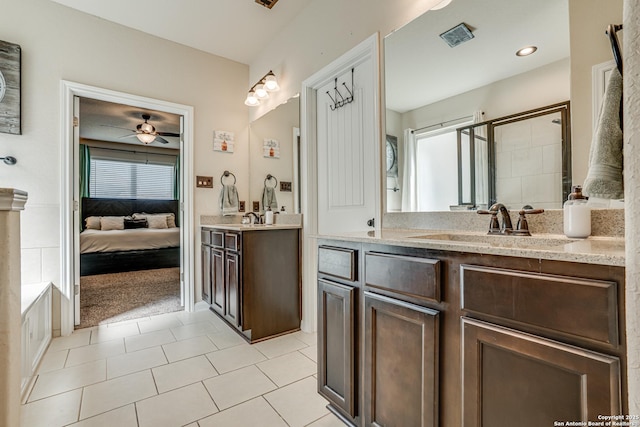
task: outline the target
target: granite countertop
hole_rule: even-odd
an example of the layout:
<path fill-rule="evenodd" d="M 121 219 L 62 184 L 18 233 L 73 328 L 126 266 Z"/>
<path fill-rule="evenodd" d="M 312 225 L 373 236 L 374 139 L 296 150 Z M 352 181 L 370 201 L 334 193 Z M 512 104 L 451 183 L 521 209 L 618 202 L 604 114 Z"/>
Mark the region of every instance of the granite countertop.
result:
<path fill-rule="evenodd" d="M 300 229 L 302 225 L 294 224 L 241 224 L 233 223 L 231 224 L 202 224 L 201 223 L 202 227 L 220 229 L 234 231 L 258 231 L 271 230 L 294 229 Z"/>
<path fill-rule="evenodd" d="M 314 236 L 319 239 L 329 239 L 401 246 L 440 250 L 532 258 L 617 266 L 625 266 L 625 252 L 624 237 L 615 237 L 592 236 L 585 239 L 574 239 L 555 234 L 535 234 L 531 236 L 514 236 L 488 235 L 484 233 L 465 232 L 456 230 L 394 229 L 396 228 L 373 231 L 349 232 Z"/>

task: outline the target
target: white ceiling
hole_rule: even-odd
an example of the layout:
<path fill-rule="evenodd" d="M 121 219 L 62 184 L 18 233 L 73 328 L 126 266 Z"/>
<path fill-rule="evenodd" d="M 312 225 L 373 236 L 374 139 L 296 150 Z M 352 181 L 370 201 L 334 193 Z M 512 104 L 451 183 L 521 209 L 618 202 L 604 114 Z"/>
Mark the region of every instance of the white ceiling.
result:
<path fill-rule="evenodd" d="M 155 127 L 157 132 L 180 133 L 180 116 L 173 114 L 92 99 L 86 98 L 80 98 L 80 138 L 102 141 L 142 145 L 135 136 L 136 126 L 144 122 L 141 114 L 147 114 L 151 116 L 148 123 Z M 169 143 L 165 144 L 155 141 L 150 145 L 160 148 L 180 149 L 179 137 L 162 136 Z"/>
<path fill-rule="evenodd" d="M 385 80 L 387 108 L 402 113 L 551 63 L 569 57 L 569 17 L 567 0 L 455 0 L 444 9 L 428 12 L 385 38 Z M 438 35 L 463 22 L 473 29 L 474 38 L 452 49 Z M 526 45 L 534 45 L 538 47 L 537 53 L 527 57 L 516 57 L 515 52 Z"/>
<path fill-rule="evenodd" d="M 280 30 L 295 18 L 313 0 L 279 0 L 270 10 L 252 0 L 190 0 L 186 1 L 164 0 L 52 0 L 58 3 L 101 18 L 150 34 L 245 64 L 249 64 Z"/>

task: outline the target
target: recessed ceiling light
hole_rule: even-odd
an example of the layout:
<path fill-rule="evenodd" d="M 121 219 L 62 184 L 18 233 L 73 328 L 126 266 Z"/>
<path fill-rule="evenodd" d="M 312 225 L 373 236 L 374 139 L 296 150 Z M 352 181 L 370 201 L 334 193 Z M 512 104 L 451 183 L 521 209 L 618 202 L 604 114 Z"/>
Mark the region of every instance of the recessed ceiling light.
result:
<path fill-rule="evenodd" d="M 532 54 L 537 51 L 537 47 L 535 46 L 528 46 L 518 50 L 516 53 L 517 56 L 527 56 Z"/>

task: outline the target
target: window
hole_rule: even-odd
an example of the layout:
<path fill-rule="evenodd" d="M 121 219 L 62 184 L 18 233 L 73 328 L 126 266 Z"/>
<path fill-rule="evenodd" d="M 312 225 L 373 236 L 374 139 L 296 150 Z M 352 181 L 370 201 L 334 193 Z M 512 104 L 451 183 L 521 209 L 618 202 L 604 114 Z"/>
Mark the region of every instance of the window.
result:
<path fill-rule="evenodd" d="M 119 151 L 92 148 L 91 152 L 90 175 L 90 197 L 105 198 L 138 199 L 163 199 L 170 200 L 174 199 L 176 183 L 175 168 L 176 156 L 140 153 L 130 153 Z"/>

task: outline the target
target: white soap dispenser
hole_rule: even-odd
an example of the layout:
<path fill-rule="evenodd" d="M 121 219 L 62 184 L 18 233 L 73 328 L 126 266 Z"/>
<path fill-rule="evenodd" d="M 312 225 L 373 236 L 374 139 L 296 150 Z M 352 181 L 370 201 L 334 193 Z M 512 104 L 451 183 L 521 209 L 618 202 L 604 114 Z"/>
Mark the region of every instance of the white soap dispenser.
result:
<path fill-rule="evenodd" d="M 572 190 L 563 206 L 564 228 L 564 233 L 567 237 L 576 238 L 587 238 L 591 233 L 591 210 L 587 203 L 587 198 L 583 195 L 581 186 L 573 186 Z"/>
<path fill-rule="evenodd" d="M 266 208 L 265 215 L 265 224 L 270 225 L 274 224 L 273 223 L 273 214 L 274 214 L 270 207 L 269 206 Z"/>

